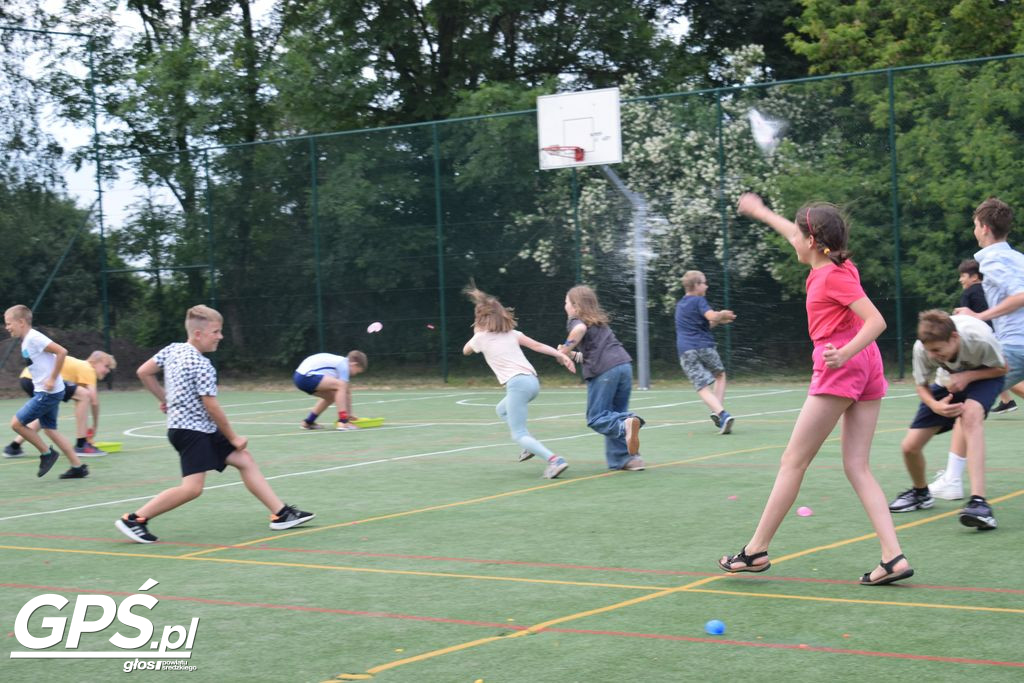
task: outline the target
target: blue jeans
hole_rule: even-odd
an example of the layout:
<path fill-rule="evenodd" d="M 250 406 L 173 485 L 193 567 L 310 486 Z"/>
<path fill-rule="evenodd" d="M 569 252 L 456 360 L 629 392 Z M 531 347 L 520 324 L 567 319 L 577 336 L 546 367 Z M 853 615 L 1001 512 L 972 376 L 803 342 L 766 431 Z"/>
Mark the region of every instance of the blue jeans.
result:
<path fill-rule="evenodd" d="M 634 415 L 628 409 L 632 383 L 632 370 L 631 363 L 622 363 L 587 381 L 587 426 L 605 436 L 605 457 L 609 469 L 621 469 L 629 460 L 625 439 L 624 420 Z"/>
<path fill-rule="evenodd" d="M 528 405 L 539 393 L 540 386 L 538 378 L 534 375 L 526 374 L 520 374 L 512 377 L 506 384 L 506 397 L 496 405 L 496 412 L 499 417 L 508 424 L 512 438 L 522 448 L 546 460 L 554 454 L 540 442 L 529 434 L 526 425 L 528 414 Z"/>

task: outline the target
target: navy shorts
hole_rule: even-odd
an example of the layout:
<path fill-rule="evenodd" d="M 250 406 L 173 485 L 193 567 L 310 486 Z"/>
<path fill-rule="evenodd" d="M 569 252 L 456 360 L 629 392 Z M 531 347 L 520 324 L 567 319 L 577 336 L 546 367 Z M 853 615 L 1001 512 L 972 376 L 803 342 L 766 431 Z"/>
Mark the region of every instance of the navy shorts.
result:
<path fill-rule="evenodd" d="M 971 399 L 981 404 L 987 417 L 990 408 L 1002 389 L 1004 380 L 1003 376 L 971 382 L 964 391 L 953 394 L 952 402 L 959 403 Z M 923 403 L 920 403 L 916 414 L 910 426 L 911 430 L 938 427 L 937 435 L 952 429 L 957 418 L 941 416 L 935 413 Z M 940 385 L 934 383 L 929 388 L 934 399 L 940 400 L 949 394 L 948 390 Z"/>
<path fill-rule="evenodd" d="M 236 449 L 219 430 L 212 433 L 208 433 L 185 429 L 168 429 L 167 436 L 172 445 L 179 453 L 182 473 L 183 477 L 212 470 L 222 472 L 227 465 L 226 458 L 233 453 Z"/>
<path fill-rule="evenodd" d="M 296 372 L 293 375 L 293 381 L 296 387 L 302 391 L 311 395 L 315 392 L 324 375 L 308 374 L 303 374 Z"/>
<path fill-rule="evenodd" d="M 56 429 L 58 413 L 62 395 L 61 393 L 48 394 L 43 392 L 36 392 L 23 406 L 16 414 L 16 417 L 24 427 L 38 418 L 43 429 Z"/>
<path fill-rule="evenodd" d="M 33 379 L 23 377 L 19 379 L 19 383 L 24 392 L 31 398 L 35 395 Z M 76 384 L 65 381 L 65 389 L 62 398 L 62 402 L 67 402 L 72 399 L 77 389 L 77 385 Z"/>

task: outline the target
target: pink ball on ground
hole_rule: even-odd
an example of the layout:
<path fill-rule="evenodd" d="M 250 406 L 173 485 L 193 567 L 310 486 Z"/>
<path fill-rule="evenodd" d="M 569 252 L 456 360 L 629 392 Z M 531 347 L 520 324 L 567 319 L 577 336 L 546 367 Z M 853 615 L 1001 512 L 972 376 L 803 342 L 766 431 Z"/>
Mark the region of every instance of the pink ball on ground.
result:
<path fill-rule="evenodd" d="M 812 516 L 813 512 L 811 508 L 804 506 L 798 508 L 797 512 L 798 516 L 807 517 Z"/>

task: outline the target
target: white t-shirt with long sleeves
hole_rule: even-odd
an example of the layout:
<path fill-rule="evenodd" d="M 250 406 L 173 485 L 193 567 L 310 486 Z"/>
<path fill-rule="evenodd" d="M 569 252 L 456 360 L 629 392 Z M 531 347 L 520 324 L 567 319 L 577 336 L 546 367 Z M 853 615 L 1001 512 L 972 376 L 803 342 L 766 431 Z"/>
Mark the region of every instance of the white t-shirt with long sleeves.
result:
<path fill-rule="evenodd" d="M 22 340 L 21 351 L 23 358 L 31 360 L 31 364 L 28 368 L 32 379 L 35 392 L 49 393 L 53 394 L 65 392 L 65 384 L 59 373 L 51 390 L 46 390 L 44 384 L 52 373 L 56 363 L 56 354 L 49 352 L 45 352 L 45 348 L 52 343 L 51 339 L 32 327 Z"/>
<path fill-rule="evenodd" d="M 500 384 L 504 385 L 513 377 L 520 374 L 537 375 L 535 369 L 526 358 L 519 343 L 519 338 L 523 334 L 518 331 L 514 330 L 507 332 L 477 332 L 469 342 L 469 346 L 475 351 L 483 354 L 486 361 L 496 376 Z"/>

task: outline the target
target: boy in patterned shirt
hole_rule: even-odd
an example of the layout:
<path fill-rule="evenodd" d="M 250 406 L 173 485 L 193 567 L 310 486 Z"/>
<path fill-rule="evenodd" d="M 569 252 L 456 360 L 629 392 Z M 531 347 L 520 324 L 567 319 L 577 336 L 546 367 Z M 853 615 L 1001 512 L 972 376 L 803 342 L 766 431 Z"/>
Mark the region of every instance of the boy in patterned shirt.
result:
<path fill-rule="evenodd" d="M 247 489 L 271 511 L 270 529 L 288 529 L 313 519 L 315 515 L 286 504 L 276 496 L 247 449 L 247 439 L 234 431 L 217 400 L 217 376 L 212 364 L 203 354 L 215 351 L 222 337 L 223 317 L 214 309 L 200 305 L 189 309 L 186 316 L 187 343 L 172 343 L 138 368 L 137 374 L 144 385 L 160 401 L 160 407 L 167 415 L 169 441 L 179 453 L 183 478 L 180 486 L 166 489 L 134 512 L 123 516 L 115 522 L 115 527 L 136 543 L 152 543 L 158 539 L 148 531 L 147 524 L 153 518 L 191 501 L 202 493 L 207 470 L 223 471 L 228 464 L 237 468 Z M 165 387 L 155 377 L 163 370 Z"/>

